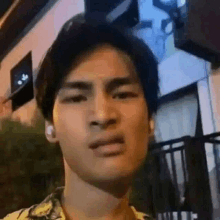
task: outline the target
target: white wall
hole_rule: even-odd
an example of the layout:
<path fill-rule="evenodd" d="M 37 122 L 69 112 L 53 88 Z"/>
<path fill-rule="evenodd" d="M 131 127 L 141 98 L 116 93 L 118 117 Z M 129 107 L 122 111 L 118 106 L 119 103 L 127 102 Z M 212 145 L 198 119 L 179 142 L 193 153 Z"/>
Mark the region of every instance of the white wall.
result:
<path fill-rule="evenodd" d="M 10 90 L 10 71 L 16 63 L 17 64 L 31 49 L 33 58 L 33 68 L 35 73 L 40 61 L 48 48 L 50 46 L 57 35 L 63 23 L 76 14 L 84 11 L 84 0 L 59 0 L 32 29 L 16 46 L 4 59 L 1 64 L 0 71 L 1 78 L 0 83 L 0 97 L 8 94 Z M 166 51 L 159 65 L 160 85 L 161 95 L 163 95 L 202 79 L 207 76 L 206 69 L 205 67 L 207 62 L 181 50 L 175 49 L 172 35 L 164 41 L 166 47 Z M 159 29 L 161 24 L 162 19 L 167 18 L 167 14 L 152 6 L 152 1 L 139 1 L 140 9 L 140 17 L 142 21 L 153 20 L 153 28 L 143 30 L 138 35 L 148 42 L 153 47 L 157 47 L 161 48 L 161 46 L 151 42 L 147 36 L 149 35 L 153 40 L 152 33 L 159 36 L 159 34 L 154 31 Z M 19 116 L 22 120 L 26 121 L 30 118 L 33 111 L 32 110 L 35 106 L 35 101 L 33 100 L 19 109 L 13 114 L 15 118 Z M 210 81 L 210 87 L 214 86 L 212 94 L 219 93 L 220 75 L 214 73 Z M 211 95 L 215 103 L 213 107 L 218 125 L 220 122 L 220 109 L 220 105 L 217 101 L 218 97 L 215 95 Z M 214 85 L 212 82 L 214 79 Z M 215 84 L 215 83 L 219 82 L 219 84 Z"/>
<path fill-rule="evenodd" d="M 153 0 L 139 0 L 138 3 L 139 3 L 140 23 L 144 24 L 148 23 L 148 26 L 144 26 L 144 28 L 139 28 L 135 27 L 133 28 L 137 36 L 145 41 L 150 47 L 159 61 L 159 72 L 161 83 L 160 82 L 161 95 L 164 95 L 193 83 L 207 76 L 206 69 L 205 67 L 207 62 L 195 56 L 176 48 L 174 44 L 174 27 L 172 22 L 170 16 L 165 7 L 158 8 L 157 6 L 153 5 Z M 177 0 L 178 6 L 184 5 L 187 2 L 183 0 Z M 170 19 L 170 21 L 164 29 L 163 27 L 163 23 L 165 19 Z M 167 0 L 163 1 L 164 4 Z M 153 23 L 150 26 L 149 23 Z"/>
<path fill-rule="evenodd" d="M 30 51 L 32 51 L 33 69 L 35 73 L 38 66 L 42 58 L 49 46 L 50 46 L 57 35 L 62 25 L 70 18 L 74 15 L 84 11 L 84 0 L 59 0 L 31 30 L 10 52 L 3 60 L 1 64 L 0 71 L 1 78 L 0 83 L 0 96 L 4 96 L 9 94 L 10 88 L 10 70 Z M 35 108 L 35 101 L 33 100 L 23 106 L 13 113 L 13 117 L 18 117 L 23 121 L 28 122 L 32 116 L 33 112 Z"/>
<path fill-rule="evenodd" d="M 169 93 L 173 91 L 191 84 L 205 77 L 207 77 L 206 66 L 206 62 L 202 59 L 196 57 L 190 54 L 183 51 L 179 51 L 174 54 L 168 58 L 162 61 L 159 65 L 159 71 L 160 81 L 161 79 L 160 85 L 161 95 L 164 95 Z"/>

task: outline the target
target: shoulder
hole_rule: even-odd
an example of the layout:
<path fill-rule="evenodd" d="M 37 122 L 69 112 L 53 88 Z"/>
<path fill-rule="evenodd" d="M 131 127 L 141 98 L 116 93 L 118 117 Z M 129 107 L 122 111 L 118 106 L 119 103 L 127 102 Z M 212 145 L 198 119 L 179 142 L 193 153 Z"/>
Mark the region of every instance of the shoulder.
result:
<path fill-rule="evenodd" d="M 47 218 L 49 214 L 53 211 L 54 207 L 52 202 L 50 199 L 49 201 L 45 201 L 39 204 L 31 206 L 31 207 L 26 209 L 22 209 L 18 211 L 11 213 L 4 217 L 2 220 L 26 220 L 39 219 L 43 217 Z"/>
<path fill-rule="evenodd" d="M 137 211 L 134 206 L 131 206 L 132 209 L 135 214 L 136 218 L 139 220 L 153 220 L 152 216 L 151 216 L 148 214 L 141 212 Z"/>
<path fill-rule="evenodd" d="M 59 187 L 61 188 L 57 188 L 57 190 L 46 198 L 44 201 L 39 204 L 31 206 L 30 208 L 20 210 L 7 215 L 1 220 L 31 220 L 36 219 L 34 220 L 41 219 L 55 219 L 59 218 L 60 220 L 65 219 L 62 211 L 61 205 L 59 201 L 59 198 L 63 188 Z"/>
<path fill-rule="evenodd" d="M 2 220 L 19 220 L 17 219 L 21 220 L 28 219 L 29 212 L 30 210 L 33 206 L 31 207 L 26 209 L 22 209 L 9 214 L 5 216 Z"/>

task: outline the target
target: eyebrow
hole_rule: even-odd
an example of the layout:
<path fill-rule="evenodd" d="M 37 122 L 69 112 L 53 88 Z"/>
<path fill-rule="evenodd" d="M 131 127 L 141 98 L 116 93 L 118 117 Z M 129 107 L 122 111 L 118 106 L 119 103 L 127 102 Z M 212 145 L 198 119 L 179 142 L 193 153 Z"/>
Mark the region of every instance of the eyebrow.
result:
<path fill-rule="evenodd" d="M 131 80 L 133 79 L 129 77 L 117 77 L 107 82 L 105 86 L 106 86 L 106 91 L 109 92 L 113 91 L 113 90 L 117 89 L 122 86 L 127 85 L 135 84 L 135 81 Z M 73 82 L 65 82 L 61 88 L 62 89 L 75 89 L 87 91 L 92 89 L 92 84 L 91 82 L 83 81 L 77 81 Z"/>

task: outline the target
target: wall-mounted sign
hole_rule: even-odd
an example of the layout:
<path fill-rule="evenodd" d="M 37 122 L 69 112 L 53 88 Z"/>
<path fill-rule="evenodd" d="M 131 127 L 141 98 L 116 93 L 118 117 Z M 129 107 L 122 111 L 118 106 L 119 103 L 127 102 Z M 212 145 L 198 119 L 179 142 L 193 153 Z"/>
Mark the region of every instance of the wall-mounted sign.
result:
<path fill-rule="evenodd" d="M 30 51 L 21 61 L 12 68 L 11 73 L 11 92 L 10 99 L 12 99 L 12 109 L 15 110 L 27 102 L 31 100 L 34 96 L 33 86 L 32 67 L 32 56 Z"/>

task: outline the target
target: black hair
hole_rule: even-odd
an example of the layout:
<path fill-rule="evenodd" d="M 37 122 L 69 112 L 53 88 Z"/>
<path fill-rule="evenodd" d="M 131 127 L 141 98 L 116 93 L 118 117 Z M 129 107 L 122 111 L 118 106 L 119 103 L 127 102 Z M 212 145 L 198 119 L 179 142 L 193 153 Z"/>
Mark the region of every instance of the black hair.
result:
<path fill-rule="evenodd" d="M 89 16 L 83 13 L 76 15 L 65 23 L 52 45 L 47 52 L 40 66 L 35 84 L 37 104 L 41 111 L 45 119 L 52 122 L 53 120 L 53 115 L 52 115 L 55 99 L 64 79 L 68 75 L 70 67 L 74 66 L 73 64 L 81 54 L 88 52 L 94 49 L 99 45 L 107 43 L 129 55 L 136 69 L 137 74 L 140 80 L 151 117 L 153 113 L 155 113 L 157 109 L 159 85 L 158 74 L 158 64 L 154 55 L 148 46 L 141 40 L 135 36 L 133 34 L 131 30 L 121 26 L 119 27 L 108 22 L 104 19 L 99 19 L 96 15 Z"/>

